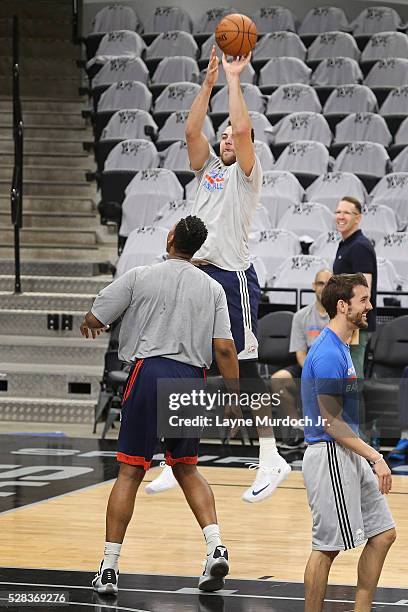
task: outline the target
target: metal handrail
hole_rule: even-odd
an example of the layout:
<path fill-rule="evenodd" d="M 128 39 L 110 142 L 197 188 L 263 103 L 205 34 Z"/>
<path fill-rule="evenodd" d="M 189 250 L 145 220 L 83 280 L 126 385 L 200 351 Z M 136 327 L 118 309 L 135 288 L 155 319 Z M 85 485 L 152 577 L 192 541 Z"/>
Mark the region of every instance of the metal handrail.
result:
<path fill-rule="evenodd" d="M 15 276 L 15 293 L 21 293 L 20 233 L 23 223 L 23 163 L 24 141 L 24 127 L 22 113 L 20 91 L 19 39 L 19 23 L 17 15 L 13 16 L 13 59 L 12 68 L 13 90 L 13 127 L 14 149 L 14 165 L 12 182 L 10 195 L 11 201 L 11 218 L 14 229 Z"/>

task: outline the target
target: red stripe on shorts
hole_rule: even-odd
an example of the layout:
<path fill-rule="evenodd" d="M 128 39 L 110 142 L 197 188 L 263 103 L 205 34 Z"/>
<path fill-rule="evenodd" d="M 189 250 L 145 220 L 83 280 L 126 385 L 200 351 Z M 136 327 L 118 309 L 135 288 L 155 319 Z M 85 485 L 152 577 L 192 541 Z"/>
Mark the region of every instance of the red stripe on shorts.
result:
<path fill-rule="evenodd" d="M 136 364 L 128 382 L 126 386 L 122 402 L 122 406 L 125 403 L 128 398 L 130 394 L 137 376 L 141 366 L 142 365 L 144 360 L 140 359 Z"/>
<path fill-rule="evenodd" d="M 165 460 L 167 465 L 172 466 L 177 465 L 175 464 L 180 463 L 192 465 L 196 465 L 198 461 L 198 455 L 194 456 L 177 458 L 172 458 L 169 452 L 166 452 Z"/>
<path fill-rule="evenodd" d="M 149 470 L 151 463 L 151 461 L 146 461 L 145 457 L 135 456 L 130 456 L 120 452 L 117 452 L 117 461 L 127 464 L 135 466 L 140 466 L 144 468 L 144 470 Z"/>

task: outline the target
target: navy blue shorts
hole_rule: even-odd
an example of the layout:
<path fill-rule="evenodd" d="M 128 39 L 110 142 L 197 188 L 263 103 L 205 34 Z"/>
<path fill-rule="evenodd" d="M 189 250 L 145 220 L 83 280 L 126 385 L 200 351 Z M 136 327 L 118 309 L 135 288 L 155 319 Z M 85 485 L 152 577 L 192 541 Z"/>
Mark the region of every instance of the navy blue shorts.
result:
<path fill-rule="evenodd" d="M 246 271 L 230 271 L 222 269 L 213 265 L 204 265 L 199 268 L 220 283 L 224 289 L 226 294 L 231 325 L 231 329 L 237 352 L 239 359 L 256 359 L 258 355 L 257 329 L 258 313 L 258 308 L 261 294 L 261 290 L 255 270 L 252 264 Z"/>
<path fill-rule="evenodd" d="M 152 357 L 137 360 L 131 370 L 124 391 L 121 415 L 121 424 L 118 442 L 117 458 L 119 462 L 142 467 L 147 471 L 150 467 L 152 458 L 156 450 L 157 444 L 157 381 L 162 378 L 205 378 L 205 369 L 162 357 Z M 195 439 L 165 439 L 165 455 L 166 463 L 172 466 L 178 463 L 191 464 L 196 465 L 198 457 L 199 438 Z"/>

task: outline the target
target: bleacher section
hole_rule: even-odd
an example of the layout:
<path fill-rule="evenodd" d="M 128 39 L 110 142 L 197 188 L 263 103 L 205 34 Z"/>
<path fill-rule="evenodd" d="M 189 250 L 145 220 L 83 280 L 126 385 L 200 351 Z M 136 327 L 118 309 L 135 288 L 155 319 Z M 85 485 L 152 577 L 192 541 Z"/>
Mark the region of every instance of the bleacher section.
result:
<path fill-rule="evenodd" d="M 332 265 L 339 238 L 335 229 L 333 211 L 342 194 L 357 197 L 364 205 L 363 231 L 374 241 L 379 259 L 379 304 L 389 303 L 397 307 L 408 306 L 408 197 L 408 40 L 406 25 L 394 9 L 385 7 L 367 8 L 351 22 L 342 9 L 327 6 L 309 10 L 301 23 L 287 7 L 264 7 L 252 15 L 260 33 L 251 64 L 240 79 L 255 131 L 255 146 L 264 170 L 261 208 L 253 222 L 250 251 L 263 275 L 272 307 L 292 301 L 291 308 L 300 306 L 300 294 L 310 287 L 310 274 L 321 265 Z M 83 145 L 94 152 L 97 172 L 87 177 L 97 181 L 100 197 L 99 209 L 103 223 L 117 223 L 119 252 L 126 245 L 117 267 L 120 274 L 137 262 L 152 263 L 161 260 L 162 249 L 152 236 L 160 236 L 178 216 L 187 214 L 197 186 L 189 167 L 184 137 L 184 126 L 189 109 L 203 79 L 214 38 L 214 28 L 222 16 L 237 10 L 222 8 L 208 10 L 196 24 L 186 12 L 176 7 L 157 8 L 145 23 L 121 6 L 97 13 L 92 32 L 83 40 L 87 59 L 81 63 L 89 82 L 89 108 L 83 112 L 93 126 L 94 140 Z M 222 66 L 212 94 L 204 131 L 215 151 L 228 118 L 228 99 Z M 291 288 L 293 293 L 283 294 L 283 287 Z M 150 239 L 152 248 L 141 249 Z M 169 185 L 163 189 L 164 172 Z"/>

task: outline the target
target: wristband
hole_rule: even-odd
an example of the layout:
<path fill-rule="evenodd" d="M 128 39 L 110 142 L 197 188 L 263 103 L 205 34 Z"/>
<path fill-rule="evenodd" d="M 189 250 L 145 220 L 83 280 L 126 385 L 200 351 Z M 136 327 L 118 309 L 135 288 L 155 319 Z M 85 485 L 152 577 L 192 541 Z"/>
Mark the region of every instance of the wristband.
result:
<path fill-rule="evenodd" d="M 383 460 L 383 456 L 380 452 L 380 456 L 377 460 L 373 461 L 370 461 L 370 465 L 373 466 L 377 464 L 378 463 Z"/>

